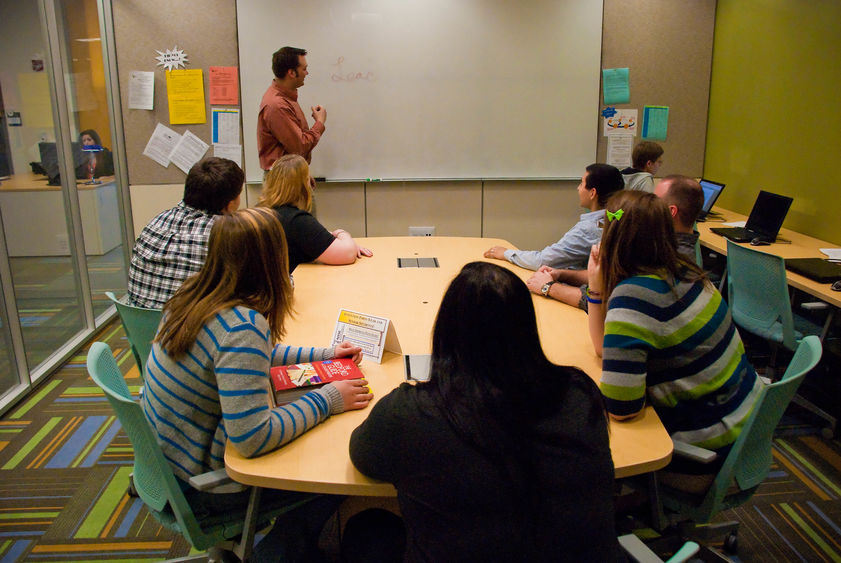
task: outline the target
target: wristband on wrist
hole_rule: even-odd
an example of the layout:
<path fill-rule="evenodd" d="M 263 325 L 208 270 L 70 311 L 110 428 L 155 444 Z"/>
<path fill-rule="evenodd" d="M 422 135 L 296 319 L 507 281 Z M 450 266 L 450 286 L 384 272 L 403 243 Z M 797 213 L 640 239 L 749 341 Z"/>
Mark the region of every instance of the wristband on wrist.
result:
<path fill-rule="evenodd" d="M 591 304 L 602 304 L 602 299 L 594 299 L 594 297 L 600 297 L 602 293 L 598 292 L 591 292 L 589 286 L 585 292 L 587 302 Z"/>

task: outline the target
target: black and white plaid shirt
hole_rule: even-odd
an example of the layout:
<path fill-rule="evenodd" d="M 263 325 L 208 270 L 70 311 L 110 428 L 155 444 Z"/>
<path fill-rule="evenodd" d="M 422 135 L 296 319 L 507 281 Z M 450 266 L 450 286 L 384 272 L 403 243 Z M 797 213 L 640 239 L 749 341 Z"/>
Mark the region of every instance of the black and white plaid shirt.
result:
<path fill-rule="evenodd" d="M 133 248 L 129 272 L 128 288 L 129 304 L 139 307 L 161 309 L 186 278 L 197 272 L 205 262 L 209 235 L 215 216 L 187 205 L 182 200 L 177 206 L 158 215 L 142 230 Z"/>

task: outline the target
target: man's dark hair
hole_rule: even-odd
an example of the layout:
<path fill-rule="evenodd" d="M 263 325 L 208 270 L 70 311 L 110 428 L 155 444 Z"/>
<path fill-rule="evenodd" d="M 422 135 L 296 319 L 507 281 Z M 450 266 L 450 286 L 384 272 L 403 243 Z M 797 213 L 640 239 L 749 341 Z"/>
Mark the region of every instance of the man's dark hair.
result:
<path fill-rule="evenodd" d="M 272 57 L 272 69 L 275 77 L 283 79 L 289 70 L 296 70 L 299 65 L 299 57 L 307 54 L 306 50 L 289 46 L 285 46 L 274 53 Z"/>
<path fill-rule="evenodd" d="M 184 202 L 191 207 L 202 210 L 212 214 L 221 214 L 223 209 L 241 193 L 245 177 L 241 168 L 233 161 L 228 159 L 215 157 L 208 157 L 195 164 L 190 170 L 185 181 Z"/>
<path fill-rule="evenodd" d="M 585 186 L 589 189 L 596 189 L 599 203 L 601 207 L 605 206 L 608 199 L 615 192 L 624 188 L 624 181 L 621 172 L 615 167 L 611 165 L 602 163 L 595 163 L 586 167 L 587 175 Z"/>
<path fill-rule="evenodd" d="M 647 141 L 640 141 L 634 148 L 632 152 L 632 159 L 633 167 L 638 170 L 644 170 L 649 161 L 656 162 L 664 153 L 662 146 L 655 142 Z"/>
<path fill-rule="evenodd" d="M 691 178 L 681 175 L 669 175 L 662 179 L 661 182 L 669 182 L 668 190 L 662 198 L 667 205 L 675 205 L 678 210 L 678 218 L 683 226 L 690 227 L 695 223 L 704 203 L 704 195 L 703 190 L 698 182 Z"/>

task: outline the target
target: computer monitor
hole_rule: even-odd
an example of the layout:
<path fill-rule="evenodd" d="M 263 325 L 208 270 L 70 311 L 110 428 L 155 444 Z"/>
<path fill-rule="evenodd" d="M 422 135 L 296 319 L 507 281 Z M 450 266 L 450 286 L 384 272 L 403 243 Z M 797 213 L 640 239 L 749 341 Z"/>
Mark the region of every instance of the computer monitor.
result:
<path fill-rule="evenodd" d="M 48 185 L 60 185 L 60 168 L 57 153 L 57 146 L 55 142 L 42 142 L 38 144 L 41 160 L 41 165 L 49 179 Z M 71 148 L 74 162 L 73 164 L 76 174 L 76 178 L 79 178 L 80 170 L 82 174 L 81 178 L 85 178 L 84 171 L 85 166 L 89 159 L 82 149 L 81 144 L 77 142 L 71 142 Z"/>
<path fill-rule="evenodd" d="M 698 219 L 702 220 L 706 218 L 725 186 L 724 184 L 705 179 L 701 179 L 699 182 L 704 192 L 704 202 Z"/>

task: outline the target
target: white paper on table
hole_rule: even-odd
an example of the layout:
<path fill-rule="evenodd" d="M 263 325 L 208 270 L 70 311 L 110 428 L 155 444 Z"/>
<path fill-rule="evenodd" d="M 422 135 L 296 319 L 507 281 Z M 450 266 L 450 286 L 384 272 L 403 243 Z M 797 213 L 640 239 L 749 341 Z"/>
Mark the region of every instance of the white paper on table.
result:
<path fill-rule="evenodd" d="M 607 163 L 620 169 L 621 170 L 627 167 L 631 166 L 633 143 L 634 138 L 633 135 L 621 134 L 615 134 L 607 136 Z"/>
<path fill-rule="evenodd" d="M 204 156 L 210 146 L 188 130 L 183 135 L 178 143 L 174 148 L 169 156 L 171 162 L 186 173 L 189 173 L 190 168 Z"/>
<path fill-rule="evenodd" d="M 819 250 L 827 256 L 831 260 L 841 260 L 841 248 L 820 248 Z"/>
<path fill-rule="evenodd" d="M 142 154 L 150 158 L 164 167 L 168 167 L 170 160 L 170 155 L 181 139 L 181 135 L 160 123 L 158 123 Z"/>
<path fill-rule="evenodd" d="M 137 109 L 152 110 L 154 106 L 154 72 L 140 71 L 131 71 L 129 81 L 129 109 Z"/>
<path fill-rule="evenodd" d="M 731 227 L 745 227 L 746 225 L 746 221 L 742 220 L 744 221 L 738 221 L 722 223 L 726 226 Z"/>
<path fill-rule="evenodd" d="M 242 145 L 238 144 L 214 144 L 213 147 L 215 157 L 225 158 L 234 161 L 242 168 L 241 156 L 242 152 Z"/>

